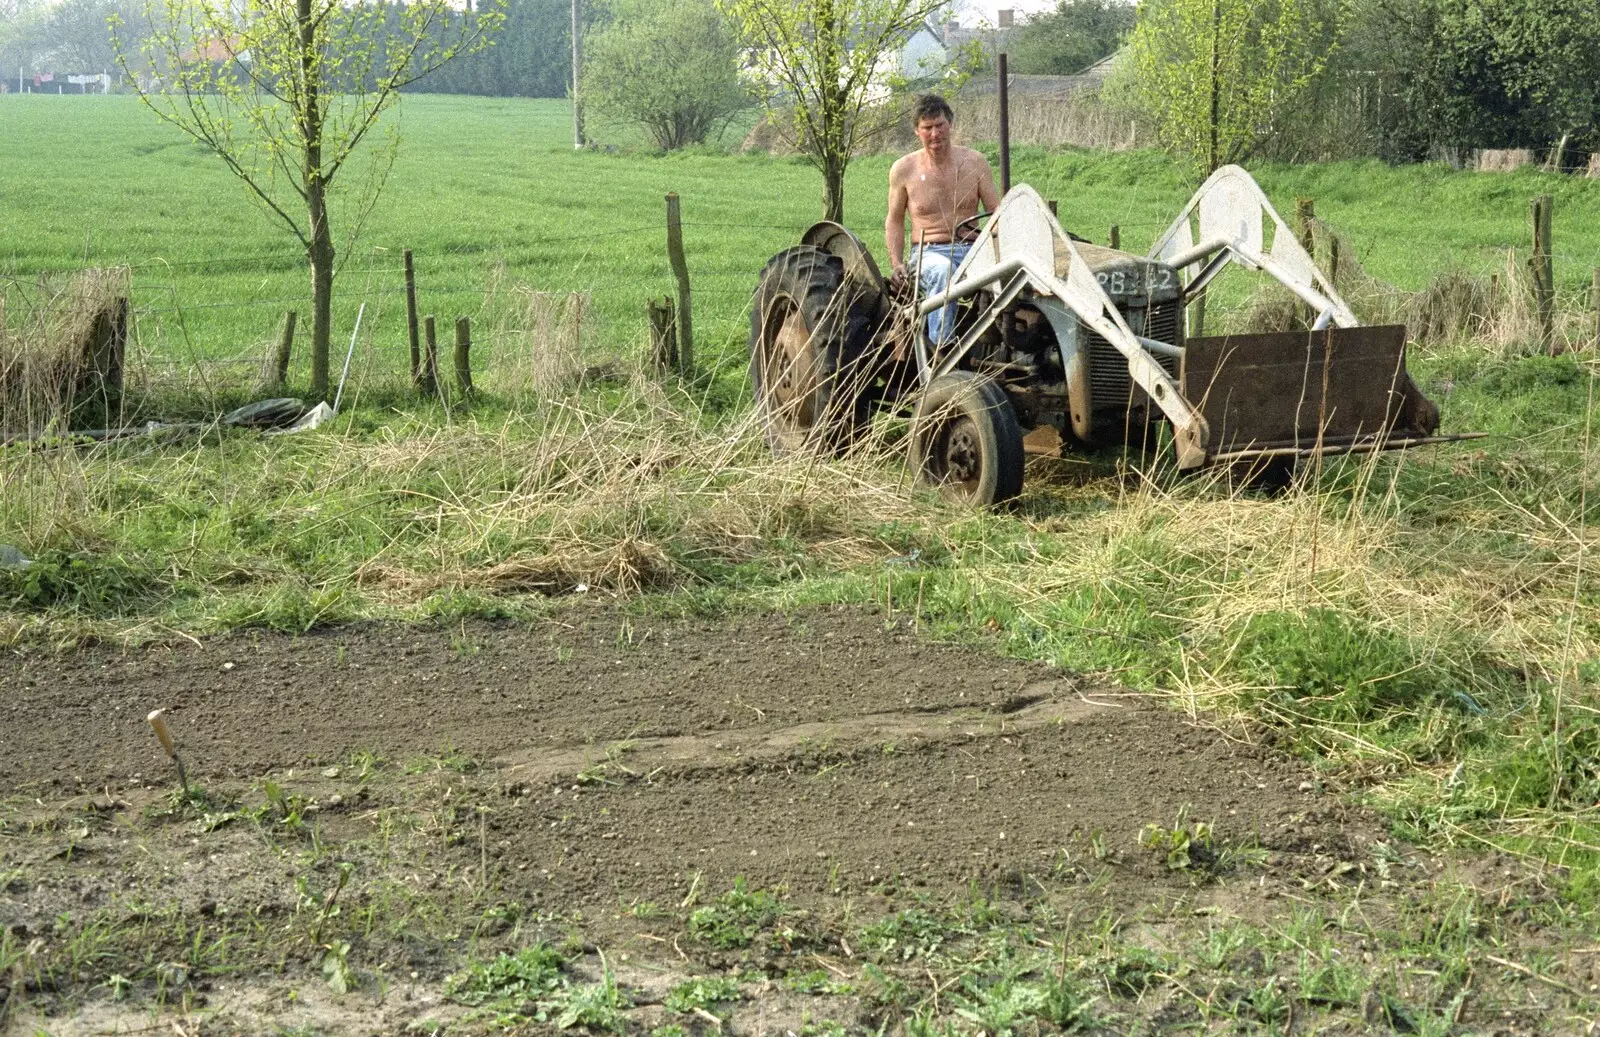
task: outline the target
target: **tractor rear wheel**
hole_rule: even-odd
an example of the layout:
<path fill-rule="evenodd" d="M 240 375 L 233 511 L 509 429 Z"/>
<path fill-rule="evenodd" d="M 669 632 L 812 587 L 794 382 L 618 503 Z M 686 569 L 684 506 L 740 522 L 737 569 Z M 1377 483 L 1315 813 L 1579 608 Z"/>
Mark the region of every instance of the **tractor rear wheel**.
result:
<path fill-rule="evenodd" d="M 1023 483 L 1024 448 L 1015 410 L 1004 390 L 996 382 L 962 370 L 941 376 L 924 392 L 913 415 L 911 433 L 911 464 L 919 482 L 938 488 L 948 497 L 984 506 L 1001 503 L 1019 495 Z"/>
<path fill-rule="evenodd" d="M 796 246 L 774 256 L 762 271 L 751 314 L 751 372 L 757 404 L 770 448 L 778 455 L 811 447 L 837 452 L 848 446 L 868 422 L 871 345 L 881 299 L 847 279 L 842 259 L 813 246 Z"/>

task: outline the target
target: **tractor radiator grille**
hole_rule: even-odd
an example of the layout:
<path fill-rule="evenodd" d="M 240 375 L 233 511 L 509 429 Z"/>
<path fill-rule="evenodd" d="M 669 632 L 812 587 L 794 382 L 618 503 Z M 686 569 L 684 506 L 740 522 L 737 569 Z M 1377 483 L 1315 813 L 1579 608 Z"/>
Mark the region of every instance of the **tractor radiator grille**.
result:
<path fill-rule="evenodd" d="M 1079 326 L 1088 345 L 1089 376 L 1093 406 L 1096 410 L 1141 402 L 1146 397 L 1142 389 L 1133 394 L 1126 358 L 1102 336 L 1086 326 Z M 1134 333 L 1163 342 L 1182 345 L 1179 333 L 1181 310 L 1178 299 L 1154 304 L 1146 313 L 1143 308 L 1123 310 L 1123 314 Z M 1156 362 L 1176 379 L 1178 372 L 1178 359 L 1155 355 Z"/>
<path fill-rule="evenodd" d="M 1146 322 L 1145 337 L 1175 345 L 1182 345 L 1180 334 L 1181 309 L 1177 300 L 1172 300 L 1165 302 L 1157 303 L 1150 307 Z M 1176 373 L 1176 361 L 1164 360 L 1163 365 L 1171 373 Z"/>

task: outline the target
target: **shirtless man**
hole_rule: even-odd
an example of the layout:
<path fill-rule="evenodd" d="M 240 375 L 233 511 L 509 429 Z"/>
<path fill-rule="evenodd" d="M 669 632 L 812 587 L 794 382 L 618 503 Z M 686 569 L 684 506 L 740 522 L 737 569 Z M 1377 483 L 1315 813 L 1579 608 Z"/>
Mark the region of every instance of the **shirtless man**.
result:
<path fill-rule="evenodd" d="M 890 173 L 886 241 L 894 278 L 899 282 L 919 271 L 923 297 L 943 292 L 969 249 L 977 230 L 971 226 L 962 229 L 961 240 L 956 240 L 956 225 L 979 213 L 980 202 L 984 210 L 992 213 L 1000 201 L 988 161 L 976 150 L 951 144 L 953 111 L 943 97 L 931 94 L 919 97 L 913 112 L 915 131 L 923 147 L 895 161 Z M 933 344 L 942 344 L 952 330 L 955 308 L 953 303 L 928 315 L 928 335 Z M 911 214 L 912 253 L 906 257 L 906 214 Z"/>

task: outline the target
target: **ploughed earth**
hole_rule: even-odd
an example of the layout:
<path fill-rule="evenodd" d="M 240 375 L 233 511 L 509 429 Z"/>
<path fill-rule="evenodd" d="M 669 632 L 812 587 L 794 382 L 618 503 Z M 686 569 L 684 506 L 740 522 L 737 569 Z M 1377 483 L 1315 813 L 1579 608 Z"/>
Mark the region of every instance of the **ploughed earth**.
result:
<path fill-rule="evenodd" d="M 1255 975 L 1240 991 L 1283 987 L 1288 1016 L 1359 1030 L 1453 1011 L 1455 1025 L 1549 1028 L 1553 1001 L 1579 997 L 1589 974 L 1466 976 L 1458 1003 L 1431 979 L 1362 980 L 1320 998 L 1304 992 L 1305 962 L 1269 954 L 1183 966 L 1217 932 L 1283 933 L 1310 912 L 1400 919 L 1434 911 L 1440 883 L 1519 903 L 1544 897 L 1538 878 L 1502 861 L 1439 862 L 1389 837 L 1382 823 L 1299 761 L 1154 698 L 927 638 L 882 614 L 834 610 L 710 621 L 581 611 L 533 625 L 353 626 L 290 637 L 261 631 L 126 650 L 107 647 L 0 659 L 0 1032 L 124 1032 L 158 1026 L 182 1033 L 383 1032 L 555 1027 L 527 998 L 495 1015 L 462 994 L 464 969 L 539 941 L 563 948 L 572 984 L 589 983 L 622 1009 L 568 1024 L 646 1032 L 672 1022 L 688 1032 L 871 1032 L 925 1016 L 951 1019 L 966 1031 L 1003 1029 L 951 1006 L 980 1004 L 981 938 L 998 931 L 1081 965 L 1100 951 L 1149 959 L 1137 984 L 1084 971 L 1085 1028 L 1118 1032 L 1208 1021 L 1202 973 Z M 737 979 L 741 998 L 714 1011 L 670 1008 L 669 991 L 697 974 Z M 162 708 L 192 786 L 188 799 L 145 717 Z M 1237 994 L 1230 1019 L 1276 1026 L 1286 1016 Z M 1371 926 L 1346 928 L 1323 953 L 1358 960 Z"/>

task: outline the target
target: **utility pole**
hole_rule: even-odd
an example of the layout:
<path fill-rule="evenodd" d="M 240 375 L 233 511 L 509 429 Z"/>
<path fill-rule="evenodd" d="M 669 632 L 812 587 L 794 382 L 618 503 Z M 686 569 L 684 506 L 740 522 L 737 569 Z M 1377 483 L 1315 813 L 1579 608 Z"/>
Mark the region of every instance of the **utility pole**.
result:
<path fill-rule="evenodd" d="M 572 0 L 571 7 L 572 76 L 571 87 L 573 110 L 574 149 L 583 149 L 587 143 L 585 132 L 582 99 L 580 93 L 582 62 L 582 0 Z"/>

